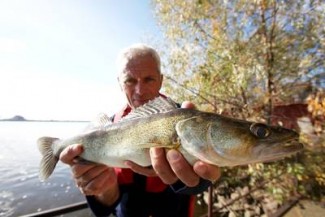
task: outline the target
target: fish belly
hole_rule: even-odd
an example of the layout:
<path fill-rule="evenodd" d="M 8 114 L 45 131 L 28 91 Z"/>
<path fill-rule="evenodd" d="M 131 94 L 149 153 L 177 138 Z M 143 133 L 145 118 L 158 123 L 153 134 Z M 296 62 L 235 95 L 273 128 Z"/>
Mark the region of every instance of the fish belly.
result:
<path fill-rule="evenodd" d="M 125 161 L 131 161 L 139 165 L 144 166 L 150 166 L 151 162 L 148 148 L 142 149 L 125 148 L 123 145 L 118 146 L 114 145 L 116 146 L 109 146 L 112 148 L 99 148 L 97 149 L 93 147 L 88 149 L 86 147 L 81 157 L 87 160 L 98 163 L 107 165 L 108 166 L 113 167 L 126 168 Z"/>

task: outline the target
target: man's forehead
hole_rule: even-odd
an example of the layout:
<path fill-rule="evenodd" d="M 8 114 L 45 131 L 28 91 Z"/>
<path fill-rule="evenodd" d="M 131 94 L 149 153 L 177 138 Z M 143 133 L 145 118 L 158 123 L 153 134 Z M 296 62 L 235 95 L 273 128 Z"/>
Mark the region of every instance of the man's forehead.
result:
<path fill-rule="evenodd" d="M 125 63 L 121 65 L 120 74 L 119 76 L 124 79 L 133 78 L 137 78 L 135 79 L 141 78 L 156 77 L 160 76 L 160 71 L 159 66 L 155 59 L 151 56 L 150 55 L 147 55 L 143 56 L 134 56 L 133 58 L 129 59 L 125 59 Z"/>
<path fill-rule="evenodd" d="M 138 77 L 155 76 L 159 76 L 160 73 L 156 64 L 147 63 L 145 64 L 127 64 L 125 68 L 121 71 L 121 75 L 123 76 L 134 77 Z"/>
<path fill-rule="evenodd" d="M 159 76 L 159 72 L 157 70 L 153 69 L 149 69 L 145 68 L 144 70 L 138 70 L 134 68 L 132 70 L 128 69 L 125 69 L 122 73 L 121 71 L 120 77 L 125 78 L 137 78 L 148 77 L 152 77 Z"/>
<path fill-rule="evenodd" d="M 140 66 L 145 65 L 149 65 L 153 67 L 157 67 L 157 63 L 153 56 L 147 55 L 143 55 L 145 56 L 135 56 L 132 58 L 125 61 L 125 67 Z"/>

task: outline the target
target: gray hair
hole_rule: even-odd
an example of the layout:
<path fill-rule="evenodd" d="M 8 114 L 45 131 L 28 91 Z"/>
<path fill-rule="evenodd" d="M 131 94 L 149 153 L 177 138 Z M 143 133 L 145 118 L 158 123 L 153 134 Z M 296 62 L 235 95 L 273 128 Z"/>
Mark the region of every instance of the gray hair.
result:
<path fill-rule="evenodd" d="M 117 66 L 118 74 L 119 74 L 125 70 L 126 65 L 130 60 L 135 58 L 149 55 L 150 56 L 154 59 L 157 64 L 157 66 L 159 74 L 161 74 L 161 63 L 160 58 L 156 50 L 150 46 L 140 43 L 136 43 L 138 44 L 131 45 L 131 46 L 124 49 L 119 53 L 116 64 Z"/>

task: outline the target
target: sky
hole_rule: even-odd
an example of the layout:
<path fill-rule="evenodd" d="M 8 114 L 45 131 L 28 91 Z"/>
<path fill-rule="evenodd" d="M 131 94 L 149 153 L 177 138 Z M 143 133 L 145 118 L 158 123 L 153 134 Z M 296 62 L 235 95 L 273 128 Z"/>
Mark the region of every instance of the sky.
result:
<path fill-rule="evenodd" d="M 116 58 L 120 50 L 134 43 L 145 42 L 161 37 L 161 33 L 157 26 L 149 0 L 50 0 L 0 0 L 0 119 L 19 115 L 31 120 L 92 120 L 101 112 L 111 114 L 117 111 L 126 101 L 117 83 Z"/>

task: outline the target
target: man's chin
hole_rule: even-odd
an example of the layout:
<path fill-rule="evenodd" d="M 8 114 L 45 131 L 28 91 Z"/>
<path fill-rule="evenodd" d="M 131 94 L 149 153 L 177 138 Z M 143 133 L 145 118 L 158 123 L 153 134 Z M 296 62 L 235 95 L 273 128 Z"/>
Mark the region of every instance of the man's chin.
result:
<path fill-rule="evenodd" d="M 141 106 L 149 101 L 150 100 L 134 100 L 133 103 L 133 107 L 136 108 Z"/>

